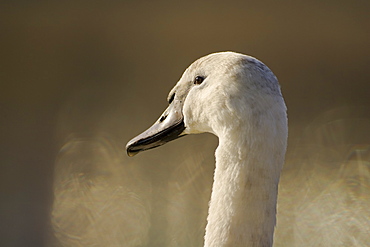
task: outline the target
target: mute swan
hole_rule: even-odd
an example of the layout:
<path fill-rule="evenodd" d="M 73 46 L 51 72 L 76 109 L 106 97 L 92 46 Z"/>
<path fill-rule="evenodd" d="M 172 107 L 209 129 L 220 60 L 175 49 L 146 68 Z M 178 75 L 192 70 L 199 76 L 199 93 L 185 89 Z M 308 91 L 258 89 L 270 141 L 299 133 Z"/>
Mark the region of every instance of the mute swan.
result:
<path fill-rule="evenodd" d="M 171 91 L 168 97 L 169 106 L 155 123 L 146 131 L 129 141 L 126 147 L 129 156 L 133 156 L 139 152 L 159 146 L 184 135 L 208 132 L 215 134 L 219 139 L 219 144 L 215 153 L 216 163 L 211 197 L 204 240 L 204 246 L 210 247 L 239 246 L 272 246 L 274 229 L 276 222 L 276 209 L 278 184 L 286 150 L 288 133 L 286 108 L 277 79 L 268 67 L 255 58 L 234 52 L 221 52 L 208 55 L 197 60 L 187 68 L 179 81 Z"/>

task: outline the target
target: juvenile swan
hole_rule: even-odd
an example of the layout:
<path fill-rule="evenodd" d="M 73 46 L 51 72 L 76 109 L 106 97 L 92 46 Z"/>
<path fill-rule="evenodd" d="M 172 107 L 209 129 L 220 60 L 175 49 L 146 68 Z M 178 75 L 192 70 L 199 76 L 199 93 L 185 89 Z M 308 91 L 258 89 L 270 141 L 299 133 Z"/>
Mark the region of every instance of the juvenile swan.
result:
<path fill-rule="evenodd" d="M 277 79 L 268 67 L 255 58 L 245 55 L 232 52 L 221 52 L 208 55 L 197 60 L 187 68 L 179 81 L 171 91 L 168 97 L 169 106 L 155 123 L 147 130 L 130 141 L 126 147 L 129 156 L 133 156 L 139 152 L 160 146 L 183 135 L 207 132 L 215 134 L 219 139 L 219 144 L 215 152 L 216 162 L 213 185 L 208 214 L 204 246 L 211 247 L 272 246 L 274 229 L 276 222 L 276 209 L 278 184 L 286 150 L 288 133 L 286 108 Z"/>

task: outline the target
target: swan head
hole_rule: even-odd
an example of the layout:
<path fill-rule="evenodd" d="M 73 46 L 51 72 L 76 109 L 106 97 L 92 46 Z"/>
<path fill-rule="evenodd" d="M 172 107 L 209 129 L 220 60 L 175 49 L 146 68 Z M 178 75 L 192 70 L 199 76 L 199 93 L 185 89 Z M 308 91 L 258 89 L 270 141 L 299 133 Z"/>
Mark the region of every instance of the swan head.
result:
<path fill-rule="evenodd" d="M 187 68 L 178 82 L 168 95 L 169 106 L 152 126 L 141 134 L 129 141 L 126 147 L 129 156 L 133 156 L 141 151 L 157 147 L 187 134 L 193 134 L 207 132 L 212 133 L 218 136 L 243 126 L 258 126 L 263 120 L 263 116 L 272 116 L 276 118 L 284 117 L 286 110 L 277 79 L 268 67 L 255 58 L 234 52 L 221 52 L 208 55 L 197 60 Z M 270 119 L 273 122 L 277 119 Z"/>

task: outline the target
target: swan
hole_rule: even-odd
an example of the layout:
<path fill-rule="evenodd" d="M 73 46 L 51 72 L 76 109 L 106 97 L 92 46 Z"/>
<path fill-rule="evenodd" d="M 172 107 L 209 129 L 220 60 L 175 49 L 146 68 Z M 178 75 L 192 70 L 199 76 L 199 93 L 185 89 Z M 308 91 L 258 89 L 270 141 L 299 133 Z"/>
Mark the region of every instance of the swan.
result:
<path fill-rule="evenodd" d="M 208 132 L 218 136 L 219 143 L 215 153 L 216 164 L 204 238 L 204 246 L 209 247 L 242 246 L 254 246 L 263 247 L 272 246 L 274 230 L 276 222 L 276 210 L 278 185 L 287 145 L 287 137 L 288 133 L 286 108 L 277 78 L 267 66 L 254 57 L 234 52 L 220 52 L 205 56 L 197 60 L 187 68 L 178 82 L 168 95 L 168 107 L 154 124 L 141 134 L 129 141 L 126 146 L 127 154 L 132 157 L 139 152 L 157 147 L 185 135 Z"/>

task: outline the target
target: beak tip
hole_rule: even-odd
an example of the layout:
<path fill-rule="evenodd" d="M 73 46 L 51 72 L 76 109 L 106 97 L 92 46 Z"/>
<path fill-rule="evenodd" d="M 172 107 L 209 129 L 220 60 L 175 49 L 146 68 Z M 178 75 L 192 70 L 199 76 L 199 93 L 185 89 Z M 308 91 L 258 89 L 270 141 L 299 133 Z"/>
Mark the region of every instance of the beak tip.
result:
<path fill-rule="evenodd" d="M 131 157 L 135 156 L 138 152 L 132 152 L 128 150 L 127 149 L 127 154 L 130 158 Z"/>
<path fill-rule="evenodd" d="M 128 142 L 125 148 L 126 148 L 126 152 L 129 157 L 132 157 L 136 155 L 139 151 L 137 151 L 133 150 L 132 145 L 133 142 L 131 140 L 129 143 Z"/>

